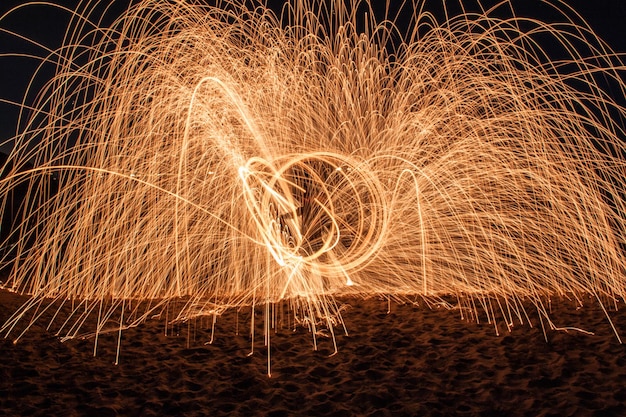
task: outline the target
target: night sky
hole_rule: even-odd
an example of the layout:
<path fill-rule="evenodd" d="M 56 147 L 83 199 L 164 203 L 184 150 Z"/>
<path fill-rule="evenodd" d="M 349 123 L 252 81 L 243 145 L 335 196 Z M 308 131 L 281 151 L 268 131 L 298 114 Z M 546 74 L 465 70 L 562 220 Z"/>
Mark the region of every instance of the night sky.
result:
<path fill-rule="evenodd" d="M 54 49 L 60 45 L 69 17 L 67 13 L 48 6 L 39 5 L 25 8 L 1 21 L 0 28 L 14 31 Z M 567 3 L 579 12 L 591 26 L 615 51 L 626 53 L 626 2 L 619 0 L 568 0 Z M 21 100 L 27 84 L 38 63 L 35 59 L 0 56 L 0 99 L 17 101 Z M 512 0 L 518 16 L 537 18 L 549 22 L 559 18 L 538 0 Z M 24 53 L 29 54 L 42 55 L 42 49 L 1 31 L 0 36 L 0 54 Z M 5 103 L 0 103 L 0 140 L 14 136 L 17 120 L 17 108 Z M 0 5 L 0 16 L 12 7 L 27 2 L 16 0 L 1 0 Z M 129 2 L 117 0 L 110 15 L 113 16 L 124 8 Z M 61 4 L 73 9 L 79 0 L 56 0 L 56 4 Z M 52 68 L 42 71 L 41 81 L 52 75 Z M 278 5 L 282 4 L 282 0 L 270 0 L 270 5 L 276 9 Z M 484 0 L 483 5 L 495 4 L 497 0 Z M 435 7 L 440 0 L 429 0 Z M 373 2 L 379 5 L 384 4 L 382 0 Z M 475 1 L 465 1 L 466 7 Z M 447 6 L 454 8 L 451 0 Z M 437 8 L 428 8 L 436 13 Z M 7 151 L 5 147 L 0 150 Z M 401 19 L 400 25 L 404 24 Z M 402 3 L 397 1 L 391 3 Z"/>

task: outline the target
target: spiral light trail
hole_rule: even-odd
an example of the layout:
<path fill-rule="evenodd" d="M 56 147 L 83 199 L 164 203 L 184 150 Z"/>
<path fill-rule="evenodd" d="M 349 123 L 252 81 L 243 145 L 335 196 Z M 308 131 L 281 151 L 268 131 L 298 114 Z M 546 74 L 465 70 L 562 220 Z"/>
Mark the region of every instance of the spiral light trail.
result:
<path fill-rule="evenodd" d="M 82 335 L 88 316 L 97 315 L 96 339 L 114 318 L 120 331 L 176 304 L 176 321 L 219 312 L 225 309 L 286 303 L 314 328 L 321 323 L 331 329 L 341 323 L 339 298 L 385 296 L 400 300 L 454 296 L 474 320 L 483 314 L 506 325 L 528 321 L 522 303 L 531 302 L 552 327 L 544 301 L 557 295 L 580 300 L 586 294 L 607 306 L 623 301 L 626 293 L 624 246 L 626 236 L 624 118 L 623 61 L 560 1 L 551 3 L 565 23 L 551 24 L 515 16 L 508 0 L 495 9 L 437 20 L 422 1 L 412 6 L 411 30 L 401 34 L 391 18 L 377 21 L 366 2 L 292 0 L 278 17 L 268 6 L 223 0 L 211 6 L 180 0 L 144 0 L 137 2 L 110 25 L 101 25 L 96 1 L 83 1 L 73 14 L 63 45 L 40 59 L 56 66 L 56 74 L 41 90 L 35 103 L 22 103 L 21 127 L 0 184 L 3 208 L 11 205 L 9 195 L 20 187 L 28 190 L 11 235 L 6 238 L 3 263 L 10 270 L 1 287 L 33 296 L 2 328 L 3 334 L 18 334 L 58 303 L 75 303 L 71 317 L 53 319 L 60 336 Z M 612 83 L 612 96 L 602 87 L 601 78 Z M 542 49 L 547 38 L 558 51 Z M 510 18 L 495 17 L 508 9 Z"/>

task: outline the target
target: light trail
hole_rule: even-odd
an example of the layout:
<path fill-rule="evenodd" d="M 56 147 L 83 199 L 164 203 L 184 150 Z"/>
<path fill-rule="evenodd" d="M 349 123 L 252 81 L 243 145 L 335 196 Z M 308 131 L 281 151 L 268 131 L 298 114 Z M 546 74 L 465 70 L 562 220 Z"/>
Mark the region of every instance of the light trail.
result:
<path fill-rule="evenodd" d="M 56 75 L 43 87 L 35 103 L 23 103 L 22 125 L 0 186 L 5 209 L 12 191 L 26 186 L 26 196 L 3 261 L 12 270 L 1 287 L 34 296 L 1 329 L 5 335 L 30 326 L 52 300 L 81 300 L 76 311 L 55 330 L 68 338 L 79 335 L 88 315 L 97 312 L 96 339 L 122 305 L 128 310 L 118 320 L 119 329 L 135 325 L 170 306 L 176 306 L 175 320 L 187 320 L 235 308 L 286 303 L 312 328 L 343 326 L 336 298 L 381 296 L 405 299 L 456 296 L 469 317 L 505 317 L 506 326 L 529 321 L 521 303 L 530 302 L 554 330 L 543 301 L 552 297 L 590 295 L 605 307 L 625 300 L 625 150 L 623 61 L 569 10 L 560 10 L 564 24 L 554 25 L 520 17 L 496 18 L 496 11 L 462 15 L 437 23 L 421 1 L 413 7 L 414 27 L 391 47 L 391 39 L 398 36 L 391 21 L 366 20 L 363 33 L 357 33 L 356 1 L 320 8 L 316 1 L 293 1 L 278 19 L 265 5 L 249 9 L 232 0 L 209 6 L 178 0 L 147 0 L 138 2 L 107 28 L 92 13 L 98 2 L 85 2 L 70 24 L 64 45 L 41 58 L 56 63 Z M 547 37 L 567 55 L 554 61 L 542 46 Z M 610 79 L 615 100 L 596 80 Z M 58 174 L 58 191 L 47 179 Z"/>

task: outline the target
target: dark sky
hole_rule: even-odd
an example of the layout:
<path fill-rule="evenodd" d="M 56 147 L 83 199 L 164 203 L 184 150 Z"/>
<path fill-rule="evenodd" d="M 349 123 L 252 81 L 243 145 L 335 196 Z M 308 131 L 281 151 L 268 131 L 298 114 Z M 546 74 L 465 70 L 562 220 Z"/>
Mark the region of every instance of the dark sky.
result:
<path fill-rule="evenodd" d="M 568 4 L 581 13 L 594 30 L 617 51 L 626 53 L 626 0 L 567 0 Z M 68 19 L 68 15 L 51 7 L 37 6 L 27 8 L 0 22 L 0 28 L 13 30 L 52 47 L 59 46 Z M 0 57 L 0 98 L 17 100 L 21 98 L 30 75 L 35 67 L 33 65 L 35 61 L 24 58 L 12 58 Z M 538 18 L 542 20 L 553 21 L 557 16 L 542 4 L 541 0 L 512 0 L 519 16 Z M 17 113 L 13 107 L 0 103 L 0 141 L 12 136 L 15 131 Z M 41 54 L 40 50 L 14 37 L 0 32 L 0 54 L 12 52 L 21 52 Z M 0 0 L 0 17 L 13 6 L 25 3 L 25 1 L 13 0 Z M 74 8 L 79 0 L 50 0 Z M 118 10 L 127 5 L 128 1 L 117 0 Z M 482 0 L 483 5 L 495 4 L 497 0 Z M 280 4 L 283 0 L 269 0 L 271 4 Z M 384 3 L 384 0 L 371 0 L 376 4 Z M 427 0 L 435 5 L 441 0 Z M 476 0 L 466 1 L 466 5 Z M 456 2 L 448 0 L 448 4 Z"/>

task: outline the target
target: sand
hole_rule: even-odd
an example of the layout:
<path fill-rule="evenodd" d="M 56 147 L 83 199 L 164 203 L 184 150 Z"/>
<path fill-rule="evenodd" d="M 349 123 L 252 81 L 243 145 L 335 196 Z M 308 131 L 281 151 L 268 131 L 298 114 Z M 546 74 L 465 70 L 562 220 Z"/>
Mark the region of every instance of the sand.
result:
<path fill-rule="evenodd" d="M 211 345 L 209 329 L 177 327 L 166 336 L 164 321 L 156 319 L 123 332 L 119 365 L 115 365 L 117 334 L 100 336 L 97 356 L 93 357 L 93 339 L 73 339 L 63 343 L 38 322 L 16 345 L 9 339 L 0 339 L 0 415 L 67 416 L 189 416 L 265 415 L 270 416 L 453 416 L 626 416 L 626 345 L 619 345 L 601 309 L 592 302 L 577 310 L 571 301 L 554 300 L 551 315 L 558 324 L 575 325 L 595 332 L 594 336 L 576 332 L 548 331 L 548 343 L 540 326 L 516 326 L 511 334 L 504 328 L 498 337 L 492 324 L 461 321 L 458 310 L 393 303 L 388 314 L 386 300 L 353 300 L 343 315 L 350 335 L 337 335 L 338 353 L 332 357 L 332 339 L 319 335 L 319 351 L 313 351 L 311 334 L 305 329 L 280 328 L 271 335 L 272 375 L 267 376 L 267 351 L 259 334 L 254 354 L 250 356 L 250 335 L 244 324 L 251 312 L 239 314 L 240 334 L 236 334 L 236 314 L 230 311 L 217 321 L 215 339 Z M 4 321 L 26 298 L 0 290 L 0 321 Z M 626 308 L 610 314 L 626 336 Z"/>

